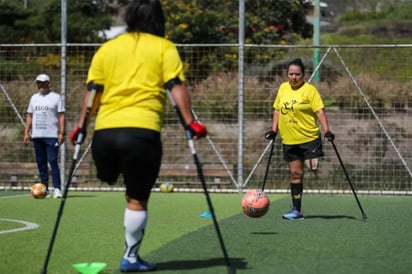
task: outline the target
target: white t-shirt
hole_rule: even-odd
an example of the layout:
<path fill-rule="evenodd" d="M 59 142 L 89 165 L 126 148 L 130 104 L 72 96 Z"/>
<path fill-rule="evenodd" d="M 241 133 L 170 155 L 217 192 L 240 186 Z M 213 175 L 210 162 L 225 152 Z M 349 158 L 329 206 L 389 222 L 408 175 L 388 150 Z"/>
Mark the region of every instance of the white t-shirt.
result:
<path fill-rule="evenodd" d="M 32 96 L 28 108 L 26 112 L 32 114 L 32 131 L 31 138 L 58 138 L 58 114 L 65 112 L 65 107 L 61 97 L 58 93 L 51 91 L 46 94 L 37 93 Z"/>

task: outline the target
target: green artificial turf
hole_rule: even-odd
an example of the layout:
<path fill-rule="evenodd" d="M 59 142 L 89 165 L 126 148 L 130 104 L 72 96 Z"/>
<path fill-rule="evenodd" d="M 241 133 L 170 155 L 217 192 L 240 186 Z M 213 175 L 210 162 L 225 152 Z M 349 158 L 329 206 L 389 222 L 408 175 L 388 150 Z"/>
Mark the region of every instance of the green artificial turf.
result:
<path fill-rule="evenodd" d="M 412 198 L 405 196 L 358 196 L 368 217 L 366 221 L 362 220 L 362 215 L 352 195 L 305 195 L 303 200 L 304 220 L 290 221 L 281 219 L 281 215 L 290 209 L 290 196 L 270 194 L 271 204 L 269 211 L 265 216 L 255 219 L 249 218 L 240 211 L 241 194 L 220 194 L 210 193 L 226 250 L 238 273 L 410 273 L 412 248 L 411 214 Z M 143 258 L 158 263 L 158 273 L 227 273 L 226 261 L 212 219 L 199 216 L 209 210 L 204 193 L 153 193 L 149 206 L 149 222 L 140 253 Z M 123 230 L 124 194 L 119 192 L 70 192 L 64 210 L 48 268 L 48 273 L 55 274 L 77 273 L 71 264 L 85 262 L 104 262 L 108 265 L 100 274 L 120 273 L 118 268 L 123 249 Z M 0 273 L 40 273 L 43 265 L 61 201 L 54 199 L 36 200 L 27 195 L 11 197 L 13 193 L 0 192 L 0 259 Z M 23 228 L 27 225 L 16 221 L 23 221 L 38 224 L 38 228 L 11 233 L 1 233 L 6 230 Z"/>

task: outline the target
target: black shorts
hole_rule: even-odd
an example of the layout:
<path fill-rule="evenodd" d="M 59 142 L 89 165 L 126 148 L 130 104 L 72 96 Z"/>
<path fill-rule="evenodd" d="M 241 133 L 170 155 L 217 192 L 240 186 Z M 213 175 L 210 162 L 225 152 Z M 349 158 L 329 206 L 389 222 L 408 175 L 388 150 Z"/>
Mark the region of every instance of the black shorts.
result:
<path fill-rule="evenodd" d="M 322 148 L 322 141 L 320 137 L 313 141 L 301 144 L 291 145 L 289 145 L 283 144 L 283 150 L 284 160 L 288 162 L 294 161 L 296 160 L 300 160 L 305 161 L 303 160 L 318 158 L 324 156 Z"/>
<path fill-rule="evenodd" d="M 126 189 L 126 195 L 131 198 L 138 200 L 148 200 L 151 190 L 157 179 L 160 167 L 162 155 L 162 144 L 159 132 L 145 129 L 135 128 L 115 128 L 113 129 L 95 130 L 92 143 L 92 154 L 97 170 L 97 177 L 101 180 L 113 185 L 122 173 Z"/>

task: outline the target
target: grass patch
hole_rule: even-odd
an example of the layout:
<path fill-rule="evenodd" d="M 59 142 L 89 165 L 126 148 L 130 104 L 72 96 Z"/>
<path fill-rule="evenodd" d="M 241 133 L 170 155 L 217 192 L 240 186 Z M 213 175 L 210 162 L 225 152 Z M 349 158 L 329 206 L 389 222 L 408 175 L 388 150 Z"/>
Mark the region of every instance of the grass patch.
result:
<path fill-rule="evenodd" d="M 270 195 L 271 207 L 266 215 L 258 219 L 249 218 L 241 212 L 240 201 L 242 196 L 238 194 L 210 194 L 228 254 L 239 273 L 409 273 L 412 263 L 409 257 L 412 251 L 410 226 L 412 199 L 402 196 L 359 196 L 368 217 L 364 222 L 353 195 L 304 195 L 305 220 L 295 221 L 282 220 L 281 215 L 290 209 L 290 195 Z M 199 217 L 204 212 L 209 211 L 204 194 L 186 193 L 153 193 L 149 209 L 149 224 L 140 254 L 146 259 L 158 262 L 158 273 L 226 273 L 225 262 L 212 219 Z M 123 193 L 91 192 L 71 192 L 68 197 L 49 265 L 49 273 L 76 273 L 72 263 L 99 261 L 109 264 L 101 273 L 120 273 L 118 267 L 123 251 L 123 222 L 124 202 Z M 55 199 L 35 200 L 28 195 L 11 197 L 10 193 L 0 192 L 0 231 L 21 228 L 22 224 L 10 222 L 2 219 L 22 220 L 38 224 L 39 228 L 18 232 L 0 234 L 2 245 L 0 256 L 4 260 L 0 267 L 0 273 L 40 273 L 46 254 L 60 201 Z"/>

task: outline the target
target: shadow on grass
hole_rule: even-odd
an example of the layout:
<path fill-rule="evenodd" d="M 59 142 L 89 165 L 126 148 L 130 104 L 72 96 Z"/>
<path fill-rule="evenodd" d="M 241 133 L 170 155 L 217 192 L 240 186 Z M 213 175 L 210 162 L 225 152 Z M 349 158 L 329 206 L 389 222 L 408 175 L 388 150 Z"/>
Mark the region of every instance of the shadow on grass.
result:
<path fill-rule="evenodd" d="M 76 198 L 92 198 L 97 196 L 95 195 L 93 195 L 89 194 L 91 195 L 77 194 L 72 194 L 68 193 L 67 199 Z"/>
<path fill-rule="evenodd" d="M 249 234 L 258 235 L 276 235 L 280 233 L 275 232 L 252 232 Z"/>
<path fill-rule="evenodd" d="M 156 263 L 157 267 L 156 272 L 161 272 L 162 270 L 167 271 L 177 271 L 181 270 L 182 271 L 208 268 L 210 267 L 223 266 L 227 267 L 226 260 L 223 258 L 210 258 L 208 259 L 202 259 L 198 260 L 194 259 L 182 260 L 176 260 Z M 235 269 L 247 269 L 247 263 L 244 258 L 230 258 L 230 262 Z M 119 268 L 111 273 L 116 274 L 121 273 Z"/>
<path fill-rule="evenodd" d="M 305 215 L 304 218 L 307 219 L 351 219 L 356 220 L 356 218 L 352 216 L 342 215 Z"/>
<path fill-rule="evenodd" d="M 211 259 L 195 260 L 187 260 L 162 262 L 157 264 L 159 270 L 179 270 L 202 269 L 217 266 L 227 266 L 226 262 L 224 258 L 209 258 Z M 231 263 L 235 269 L 245 269 L 247 264 L 244 258 L 230 258 Z"/>

